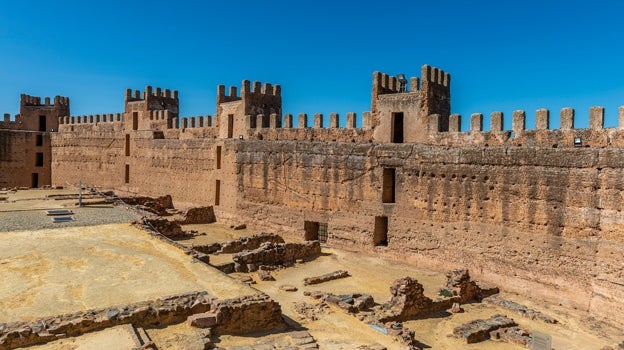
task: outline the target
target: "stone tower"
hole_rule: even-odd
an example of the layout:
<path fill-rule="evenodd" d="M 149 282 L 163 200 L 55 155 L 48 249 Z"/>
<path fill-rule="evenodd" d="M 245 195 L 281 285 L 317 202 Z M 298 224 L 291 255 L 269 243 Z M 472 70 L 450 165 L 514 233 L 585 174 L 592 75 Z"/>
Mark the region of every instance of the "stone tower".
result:
<path fill-rule="evenodd" d="M 378 142 L 393 142 L 397 143 L 410 142 L 426 142 L 431 132 L 448 131 L 450 110 L 450 75 L 439 69 L 425 65 L 421 68 L 421 79 L 412 76 L 409 81 L 409 87 L 402 88 L 399 79 L 379 72 L 373 72 L 371 111 L 371 126 L 374 130 L 374 139 Z"/>

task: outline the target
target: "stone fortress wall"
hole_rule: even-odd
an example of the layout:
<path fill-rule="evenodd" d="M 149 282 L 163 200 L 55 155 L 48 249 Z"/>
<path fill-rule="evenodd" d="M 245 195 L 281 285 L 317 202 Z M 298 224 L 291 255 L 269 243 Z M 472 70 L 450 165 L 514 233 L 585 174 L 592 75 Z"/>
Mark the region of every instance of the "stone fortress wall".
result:
<path fill-rule="evenodd" d="M 512 131 L 503 131 L 503 113 L 492 112 L 490 131 L 484 131 L 482 114 L 471 115 L 471 131 L 461 131 L 461 116 L 450 113 L 450 75 L 439 69 L 424 65 L 420 78 L 401 79 L 377 72 L 373 74 L 371 111 L 362 113 L 362 127 L 356 127 L 356 113 L 346 114 L 346 127 L 341 127 L 337 113 L 329 114 L 329 125 L 322 114 L 306 115 L 281 114 L 281 86 L 243 81 L 239 95 L 237 87 L 217 87 L 217 110 L 214 116 L 179 117 L 177 92 L 147 87 L 143 92 L 126 90 L 124 113 L 83 116 L 59 115 L 58 132 L 51 133 L 51 185 L 84 183 L 121 192 L 148 195 L 171 194 L 177 205 L 213 205 L 218 221 L 245 222 L 259 228 L 308 239 L 321 239 L 331 245 L 373 252 L 382 252 L 434 267 L 470 267 L 471 273 L 524 294 L 589 311 L 594 315 L 624 324 L 624 291 L 622 215 L 624 108 L 620 108 L 620 127 L 604 129 L 604 108 L 591 108 L 589 129 L 574 129 L 574 110 L 562 109 L 560 129 L 551 129 L 548 110 L 537 110 L 535 130 L 526 130 L 525 113 L 517 110 L 512 116 Z"/>

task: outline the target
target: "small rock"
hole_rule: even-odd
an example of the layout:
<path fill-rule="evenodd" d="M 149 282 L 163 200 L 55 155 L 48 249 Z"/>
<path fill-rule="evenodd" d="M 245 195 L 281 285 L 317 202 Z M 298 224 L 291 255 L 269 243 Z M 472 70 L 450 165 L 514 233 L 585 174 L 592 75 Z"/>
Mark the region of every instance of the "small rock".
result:
<path fill-rule="evenodd" d="M 275 281 L 275 278 L 271 275 L 270 271 L 264 270 L 258 270 L 257 274 L 261 281 Z"/>
<path fill-rule="evenodd" d="M 288 333 L 290 336 L 295 339 L 311 337 L 310 333 L 307 331 L 296 331 Z"/>
<path fill-rule="evenodd" d="M 453 313 L 460 313 L 464 311 L 460 306 L 460 304 L 458 303 L 453 303 L 452 308 L 449 310 Z"/>
<path fill-rule="evenodd" d="M 235 230 L 239 230 L 246 229 L 246 224 L 240 224 L 238 225 L 234 225 L 232 228 Z"/>
<path fill-rule="evenodd" d="M 279 289 L 289 292 L 294 292 L 298 290 L 298 288 L 294 286 L 290 285 L 283 285 L 279 287 L 281 288 Z"/>
<path fill-rule="evenodd" d="M 251 276 L 244 276 L 238 279 L 244 283 L 250 284 L 254 284 L 256 283 Z"/>
<path fill-rule="evenodd" d="M 308 344 L 315 343 L 315 341 L 313 337 L 309 336 L 310 337 L 300 338 L 296 338 L 292 341 L 297 345 L 304 345 Z"/>
<path fill-rule="evenodd" d="M 217 319 L 216 314 L 207 312 L 207 313 L 195 314 L 188 317 L 187 320 L 191 326 L 201 328 L 209 328 L 215 326 L 217 323 Z"/>

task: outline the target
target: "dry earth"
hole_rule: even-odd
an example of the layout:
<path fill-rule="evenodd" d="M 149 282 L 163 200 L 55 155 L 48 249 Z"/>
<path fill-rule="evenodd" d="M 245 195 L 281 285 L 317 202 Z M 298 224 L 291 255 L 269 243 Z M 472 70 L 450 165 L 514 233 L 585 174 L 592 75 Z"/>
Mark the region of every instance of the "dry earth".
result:
<path fill-rule="evenodd" d="M 313 305 L 319 302 L 302 294 L 306 291 L 319 290 L 336 294 L 359 292 L 371 294 L 379 304 L 390 298 L 389 287 L 394 280 L 404 276 L 416 277 L 424 286 L 426 295 L 434 299 L 445 280 L 443 273 L 421 269 L 401 261 L 324 247 L 322 256 L 316 260 L 272 272 L 277 281 L 260 281 L 255 273 L 225 275 L 200 263 L 195 263 L 181 251 L 126 223 L 52 229 L 0 232 L 0 322 L 13 321 L 138 301 L 194 290 L 203 290 L 222 298 L 265 292 L 281 304 L 284 313 L 296 329 L 307 329 L 322 349 L 356 349 L 359 345 L 382 344 L 389 349 L 405 349 L 389 336 L 380 333 L 337 307 L 329 306 L 316 313 L 317 320 L 301 317 L 294 304 L 303 302 Z M 516 295 L 502 292 L 502 296 L 555 317 L 561 323 L 555 325 L 529 320 L 497 306 L 482 304 L 462 305 L 466 312 L 445 317 L 434 317 L 404 322 L 407 327 L 415 331 L 418 340 L 434 349 L 524 349 L 520 346 L 491 341 L 469 345 L 448 336 L 454 327 L 473 319 L 486 318 L 497 313 L 507 314 L 526 329 L 552 334 L 554 349 L 599 349 L 607 345 L 612 346 L 624 340 L 624 332 L 589 318 L 584 312 L 553 305 L 548 305 Z M 78 349 L 127 349 L 132 348 L 129 328 L 121 326 L 58 341 L 33 348 L 61 350 Z M 185 323 L 146 331 L 161 349 L 187 349 L 204 335 L 204 330 L 193 328 Z M 52 201 L 41 197 L 48 191 L 18 191 L 12 199 L 20 199 L 10 203 L 0 203 L 0 212 L 12 209 L 37 213 L 43 209 L 71 206 L 71 201 Z M 180 243 L 190 245 L 224 241 L 255 233 L 252 228 L 235 231 L 219 223 L 207 225 L 187 225 L 186 230 L 193 229 L 207 234 Z M 258 334 L 247 336 L 220 336 L 217 345 L 226 348 L 245 345 L 285 344 L 292 339 L 287 332 L 272 334 Z M 320 275 L 340 269 L 348 270 L 352 277 L 310 286 L 303 286 L 303 278 Z M 258 283 L 249 286 L 240 282 L 238 278 L 250 276 Z M 287 292 L 280 289 L 283 284 L 298 287 L 297 292 Z M 211 256 L 211 261 L 226 261 L 231 255 Z"/>

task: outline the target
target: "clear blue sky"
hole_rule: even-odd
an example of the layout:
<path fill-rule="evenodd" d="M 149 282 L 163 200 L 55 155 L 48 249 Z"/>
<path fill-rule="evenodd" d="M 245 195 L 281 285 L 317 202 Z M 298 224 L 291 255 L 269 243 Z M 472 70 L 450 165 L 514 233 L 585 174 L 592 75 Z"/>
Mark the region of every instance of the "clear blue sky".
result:
<path fill-rule="evenodd" d="M 339 112 L 343 119 L 347 111 L 361 112 L 370 109 L 371 73 L 376 70 L 391 74 L 419 75 L 422 64 L 429 64 L 445 70 L 452 75 L 452 111 L 462 114 L 465 129 L 471 112 L 480 112 L 486 115 L 495 110 L 506 112 L 505 125 L 510 128 L 512 110 L 525 109 L 530 118 L 526 127 L 533 128 L 534 111 L 539 107 L 551 108 L 551 127 L 558 127 L 558 109 L 569 105 L 577 110 L 577 126 L 586 127 L 589 106 L 605 105 L 607 126 L 617 125 L 617 107 L 624 104 L 624 2 L 615 0 L 605 1 L 444 1 L 246 1 L 60 1 L 5 1 L 0 10 L 0 112 L 18 112 L 20 92 L 40 96 L 69 95 L 73 115 L 122 112 L 125 88 L 142 89 L 147 85 L 180 90 L 182 116 L 214 114 L 216 84 L 239 85 L 243 79 L 281 84 L 285 113 Z"/>

